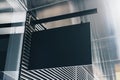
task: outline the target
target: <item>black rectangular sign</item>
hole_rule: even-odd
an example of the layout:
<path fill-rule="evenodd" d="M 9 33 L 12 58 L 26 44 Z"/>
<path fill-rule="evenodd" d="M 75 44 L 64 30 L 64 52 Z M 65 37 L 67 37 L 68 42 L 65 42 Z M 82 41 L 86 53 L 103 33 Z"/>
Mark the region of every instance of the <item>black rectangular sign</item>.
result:
<path fill-rule="evenodd" d="M 80 24 L 74 25 L 63 27 L 51 29 L 37 32 L 34 32 L 32 35 L 32 41 L 30 55 L 29 70 L 36 69 L 50 68 L 61 67 L 69 66 L 84 65 L 91 64 L 91 48 L 90 31 L 90 23 L 83 23 L 85 24 Z"/>

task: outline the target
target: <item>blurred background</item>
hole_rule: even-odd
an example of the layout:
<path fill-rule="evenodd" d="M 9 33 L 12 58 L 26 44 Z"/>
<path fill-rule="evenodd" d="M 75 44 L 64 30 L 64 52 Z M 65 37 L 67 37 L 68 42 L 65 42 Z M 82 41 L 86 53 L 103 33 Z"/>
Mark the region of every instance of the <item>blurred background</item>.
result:
<path fill-rule="evenodd" d="M 32 79 L 34 80 L 57 79 L 88 80 L 120 80 L 120 45 L 120 14 L 120 4 L 119 6 L 120 1 L 118 0 L 0 0 L 0 24 L 14 23 L 23 22 L 18 25 L 14 24 L 12 24 L 6 27 L 4 25 L 0 25 L 0 36 L 7 35 L 10 37 L 4 38 L 8 40 L 8 44 L 4 44 L 5 40 L 3 42 L 3 38 L 4 37 L 0 37 L 0 59 L 4 53 L 5 54 L 6 54 L 4 70 L 1 70 L 0 74 L 1 80 L 11 80 L 18 80 L 18 78 L 21 80 L 28 80 Z M 90 22 L 91 34 L 91 40 L 92 60 L 92 65 L 74 66 L 57 68 L 37 70 L 30 70 L 30 71 L 26 68 L 28 64 L 24 61 L 22 60 L 23 46 L 24 48 L 23 43 L 24 39 L 23 38 L 25 34 L 26 28 L 32 26 L 30 21 L 32 20 L 30 19 L 38 20 L 46 18 L 65 14 L 77 12 L 92 9 L 97 7 L 97 14 L 90 15 L 62 20 L 44 23 L 40 25 L 37 25 L 39 29 L 36 28 L 35 30 L 31 29 L 30 32 L 36 31 L 37 30 L 39 31 L 44 30 L 42 26 L 43 26 L 47 29 L 50 29 L 59 27 L 67 25 Z M 7 50 L 8 51 L 6 51 L 2 49 L 3 45 L 8 45 Z M 23 67 L 19 66 L 23 65 Z M 23 63 L 20 62 L 23 61 Z"/>

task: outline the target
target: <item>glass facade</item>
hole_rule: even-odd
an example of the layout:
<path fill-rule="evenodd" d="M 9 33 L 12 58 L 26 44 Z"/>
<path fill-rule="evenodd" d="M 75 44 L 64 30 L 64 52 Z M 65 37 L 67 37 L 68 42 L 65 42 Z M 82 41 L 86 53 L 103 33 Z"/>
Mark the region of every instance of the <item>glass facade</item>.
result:
<path fill-rule="evenodd" d="M 0 62 L 1 67 L 0 68 L 2 67 L 2 69 L 0 71 L 0 80 L 18 80 L 19 73 L 19 69 L 21 56 L 22 45 L 24 29 L 25 25 L 26 16 L 26 12 L 24 8 L 22 7 L 21 6 L 17 0 L 0 0 L 0 59 L 1 57 L 0 61 L 2 58 L 1 64 Z M 1 65 L 2 63 L 3 64 L 4 62 L 4 65 Z M 4 55 L 6 56 L 3 56 Z"/>

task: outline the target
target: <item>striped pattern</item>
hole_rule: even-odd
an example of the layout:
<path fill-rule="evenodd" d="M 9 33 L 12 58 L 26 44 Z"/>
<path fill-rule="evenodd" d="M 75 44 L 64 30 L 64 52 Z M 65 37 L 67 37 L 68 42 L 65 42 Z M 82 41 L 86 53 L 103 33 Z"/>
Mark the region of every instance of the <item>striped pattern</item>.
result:
<path fill-rule="evenodd" d="M 30 20 L 32 19 L 36 19 L 34 18 L 28 13 L 27 15 L 26 22 L 25 31 L 24 36 L 23 47 L 23 51 L 21 61 L 21 67 L 20 76 L 20 80 L 23 79 L 23 80 L 26 79 L 24 80 L 32 78 L 30 79 L 35 79 L 30 76 L 26 74 L 30 74 L 31 73 L 27 71 L 28 67 L 30 54 L 29 55 L 30 51 L 31 44 L 31 40 L 32 36 L 31 38 L 32 32 L 43 30 L 45 29 L 40 25 L 39 24 L 35 25 L 34 29 L 30 24 Z"/>
<path fill-rule="evenodd" d="M 47 69 L 33 70 L 27 71 L 25 70 L 23 75 L 21 76 L 23 80 L 25 79 L 26 80 L 96 80 L 98 79 L 94 78 L 95 77 L 91 75 L 87 70 L 88 69 L 86 69 L 82 66 L 69 66 L 71 67 L 66 67 L 52 68 Z"/>
<path fill-rule="evenodd" d="M 39 31 L 44 30 L 46 29 L 44 28 L 39 24 L 36 24 L 35 27 L 35 31 Z"/>
<path fill-rule="evenodd" d="M 29 79 L 30 76 L 27 75 L 26 77 L 27 72 L 26 72 L 28 68 L 29 60 L 30 55 L 29 52 L 30 54 L 31 40 L 31 35 L 33 34 L 31 34 L 34 29 L 31 27 L 30 26 L 30 21 L 29 20 L 30 16 L 29 14 L 26 15 L 29 16 L 29 17 L 26 18 L 25 32 L 24 35 L 23 48 L 22 56 L 21 61 L 21 67 L 20 76 L 20 80 L 24 79 L 23 80 Z"/>
<path fill-rule="evenodd" d="M 70 79 L 71 80 L 75 79 L 75 68 L 73 67 L 61 67 L 57 68 L 53 68 L 47 69 L 35 70 L 28 71 L 33 74 L 31 75 L 36 75 L 34 76 L 36 80 L 39 80 L 37 79 L 42 80 L 65 80 L 66 78 L 66 80 Z"/>

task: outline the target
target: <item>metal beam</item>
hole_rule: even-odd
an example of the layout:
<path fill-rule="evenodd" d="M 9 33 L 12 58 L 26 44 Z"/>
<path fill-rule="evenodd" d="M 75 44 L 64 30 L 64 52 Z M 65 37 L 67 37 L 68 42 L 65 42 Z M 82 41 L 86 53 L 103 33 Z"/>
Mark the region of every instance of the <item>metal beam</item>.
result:
<path fill-rule="evenodd" d="M 4 13 L 13 12 L 13 9 L 11 8 L 6 8 L 4 9 L 0 9 L 0 13 Z"/>
<path fill-rule="evenodd" d="M 0 24 L 0 28 L 11 27 L 23 26 L 21 25 L 25 22 L 18 22 L 16 23 L 8 23 Z"/>
<path fill-rule="evenodd" d="M 65 19 L 76 17 L 88 15 L 97 13 L 97 9 L 96 8 L 94 9 L 86 10 L 78 12 L 66 14 L 65 15 L 61 15 L 52 17 L 42 19 L 33 21 L 33 24 L 37 24 L 49 22 L 60 20 Z"/>

